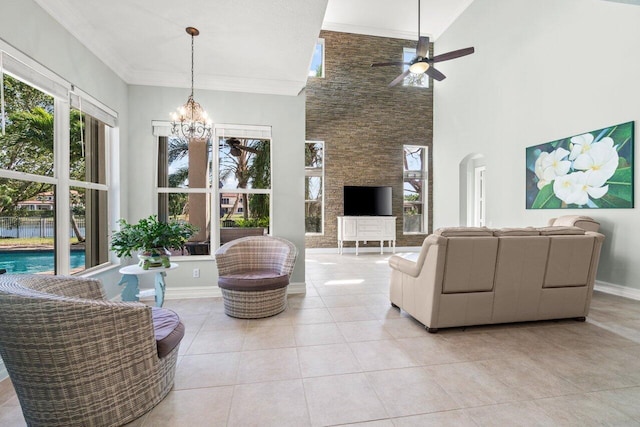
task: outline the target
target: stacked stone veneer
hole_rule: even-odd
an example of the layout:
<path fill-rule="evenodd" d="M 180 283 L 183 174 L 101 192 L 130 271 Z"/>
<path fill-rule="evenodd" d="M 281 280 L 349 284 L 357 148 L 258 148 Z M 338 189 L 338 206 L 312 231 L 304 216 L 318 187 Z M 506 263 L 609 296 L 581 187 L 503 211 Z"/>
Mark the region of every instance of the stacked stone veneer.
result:
<path fill-rule="evenodd" d="M 324 235 L 307 235 L 305 241 L 307 248 L 337 248 L 337 216 L 343 215 L 343 185 L 393 186 L 393 215 L 397 217 L 397 246 L 417 246 L 422 244 L 425 235 L 403 235 L 402 209 L 403 203 L 403 144 L 424 145 L 429 146 L 429 231 L 432 229 L 432 172 L 433 83 L 429 88 L 405 87 L 400 84 L 392 88 L 386 86 L 403 70 L 398 66 L 370 68 L 372 62 L 402 61 L 403 47 L 416 47 L 416 41 L 324 31 L 319 35 L 325 40 L 325 78 L 309 78 L 306 87 L 306 140 L 325 141 L 325 180 Z M 368 242 L 368 246 L 378 246 L 380 242 Z M 347 242 L 344 247 L 355 246 L 354 242 Z"/>

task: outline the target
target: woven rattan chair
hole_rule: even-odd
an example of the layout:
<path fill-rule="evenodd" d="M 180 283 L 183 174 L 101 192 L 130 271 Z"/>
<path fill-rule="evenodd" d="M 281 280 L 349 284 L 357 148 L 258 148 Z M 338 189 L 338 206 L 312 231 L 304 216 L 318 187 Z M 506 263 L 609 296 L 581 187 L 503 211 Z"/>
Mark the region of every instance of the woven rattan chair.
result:
<path fill-rule="evenodd" d="M 259 318 L 272 316 L 281 312 L 286 309 L 286 294 L 290 276 L 293 270 L 297 253 L 296 247 L 290 242 L 284 239 L 268 236 L 250 236 L 230 241 L 220 247 L 215 254 L 219 276 L 218 284 L 222 292 L 226 314 L 233 317 L 244 318 Z"/>
<path fill-rule="evenodd" d="M 157 346 L 152 320 L 152 308 L 139 303 L 112 302 L 105 299 L 104 289 L 98 280 L 59 276 L 5 274 L 0 276 L 0 355 L 3 359 L 21 405 L 25 420 L 29 426 L 116 426 L 126 424 L 147 412 L 164 398 L 173 385 L 179 342 L 184 332 L 183 325 L 177 341 L 160 356 L 160 340 Z M 168 312 L 178 317 L 167 309 L 153 309 Z"/>

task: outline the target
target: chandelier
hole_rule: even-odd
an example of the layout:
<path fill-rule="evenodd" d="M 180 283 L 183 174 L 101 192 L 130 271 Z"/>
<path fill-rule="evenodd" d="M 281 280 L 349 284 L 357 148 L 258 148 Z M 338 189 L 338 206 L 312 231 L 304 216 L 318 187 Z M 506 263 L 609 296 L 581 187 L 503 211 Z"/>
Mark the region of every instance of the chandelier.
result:
<path fill-rule="evenodd" d="M 189 139 L 207 139 L 211 136 L 212 130 L 212 123 L 206 112 L 199 103 L 194 100 L 194 37 L 199 35 L 199 30 L 193 27 L 187 27 L 186 31 L 191 37 L 191 93 L 186 103 L 182 106 L 178 108 L 177 112 L 172 113 L 171 130 L 172 134 L 180 138 Z"/>

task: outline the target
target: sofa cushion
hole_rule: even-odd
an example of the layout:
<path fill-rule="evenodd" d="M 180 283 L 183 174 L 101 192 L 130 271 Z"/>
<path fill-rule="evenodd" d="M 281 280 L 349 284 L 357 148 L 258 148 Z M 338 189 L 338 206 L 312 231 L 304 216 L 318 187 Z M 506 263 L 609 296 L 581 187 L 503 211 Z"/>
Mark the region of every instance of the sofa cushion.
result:
<path fill-rule="evenodd" d="M 548 226 L 546 227 L 542 227 L 538 228 L 540 234 L 544 236 L 557 235 L 585 235 L 585 230 L 577 227 L 571 226 Z"/>
<path fill-rule="evenodd" d="M 556 236 L 551 239 L 547 264 L 547 268 L 543 288 L 567 287 L 576 286 L 586 286 L 588 282 L 594 247 L 596 242 L 596 238 L 589 238 L 589 236 L 577 236 L 568 235 L 564 236 Z"/>
<path fill-rule="evenodd" d="M 497 250 L 499 238 L 491 236 L 457 237 L 448 238 L 443 285 L 443 293 L 486 292 L 493 289 Z"/>
<path fill-rule="evenodd" d="M 178 345 L 184 336 L 185 330 L 184 324 L 180 320 L 179 316 L 171 310 L 158 307 L 151 307 L 152 311 L 152 319 L 157 347 L 158 357 L 162 358 L 170 353 Z"/>
<path fill-rule="evenodd" d="M 231 274 L 219 277 L 218 286 L 223 289 L 239 291 L 262 291 L 278 289 L 285 287 L 289 284 L 289 276 L 272 270 L 252 270 L 237 274 Z"/>
<path fill-rule="evenodd" d="M 441 228 L 436 230 L 434 234 L 444 237 L 461 237 L 484 236 L 493 236 L 493 231 L 486 227 L 447 227 L 445 228 Z"/>
<path fill-rule="evenodd" d="M 533 227 L 526 227 L 522 228 L 505 228 L 494 230 L 494 236 L 535 236 L 540 235 L 539 231 Z"/>

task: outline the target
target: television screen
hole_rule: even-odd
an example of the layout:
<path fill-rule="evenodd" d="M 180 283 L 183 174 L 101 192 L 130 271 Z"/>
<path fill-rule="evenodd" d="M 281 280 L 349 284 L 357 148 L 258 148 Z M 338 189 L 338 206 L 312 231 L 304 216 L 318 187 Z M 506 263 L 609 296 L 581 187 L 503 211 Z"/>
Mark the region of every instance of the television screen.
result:
<path fill-rule="evenodd" d="M 344 186 L 344 216 L 392 216 L 392 188 L 389 186 Z"/>

